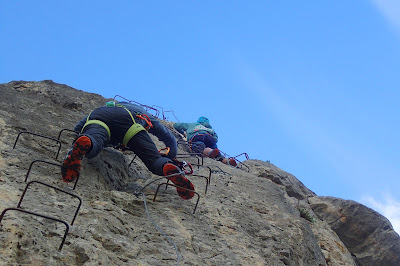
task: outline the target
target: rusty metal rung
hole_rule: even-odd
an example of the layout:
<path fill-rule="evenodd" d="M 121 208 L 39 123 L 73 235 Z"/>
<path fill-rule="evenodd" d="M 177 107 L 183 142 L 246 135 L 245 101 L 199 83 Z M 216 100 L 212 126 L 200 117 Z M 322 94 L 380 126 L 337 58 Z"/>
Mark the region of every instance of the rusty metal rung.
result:
<path fill-rule="evenodd" d="M 163 118 L 161 119 L 166 120 L 165 116 L 164 115 L 164 111 L 162 107 L 155 105 L 152 106 L 151 107 L 147 106 L 147 107 L 158 111 L 159 110 L 153 107 L 155 107 L 160 108 L 162 111 Z"/>
<path fill-rule="evenodd" d="M 60 252 L 64 244 L 67 234 L 69 230 L 69 226 L 68 223 L 62 220 L 49 216 L 33 212 L 25 210 L 18 208 L 7 208 L 5 209 L 4 209 L 0 216 L 0 225 L 4 216 L 7 211 L 13 210 L 29 214 L 52 220 L 58 222 L 63 223 L 66 227 L 66 229 L 61 243 L 59 247 L 59 250 Z"/>
<path fill-rule="evenodd" d="M 13 149 L 15 149 L 16 145 L 21 134 L 28 134 L 44 138 L 55 141 L 59 144 L 59 147 L 56 156 L 55 160 L 57 160 L 59 153 L 61 149 L 61 144 L 60 140 L 47 136 L 30 132 L 28 131 L 23 131 L 18 134 L 13 146 Z"/>
<path fill-rule="evenodd" d="M 135 155 L 130 163 L 129 162 L 128 169 L 136 158 L 137 156 L 137 155 L 135 153 Z"/>
<path fill-rule="evenodd" d="M 193 164 L 191 164 L 197 166 L 199 170 L 200 167 L 205 167 L 209 169 L 208 184 L 210 184 L 211 180 L 212 171 L 210 166 L 199 165 Z"/>
<path fill-rule="evenodd" d="M 201 177 L 206 179 L 206 186 L 204 195 L 205 194 L 207 193 L 208 186 L 210 182 L 209 178 L 206 177 L 206 176 L 194 174 L 190 174 L 190 176 L 194 176 Z M 168 180 L 167 182 L 168 184 L 170 180 Z M 167 190 L 167 187 L 166 188 Z"/>
<path fill-rule="evenodd" d="M 61 134 L 65 131 L 73 132 L 74 133 L 78 135 L 80 133 L 78 132 L 73 130 L 67 129 L 62 129 L 59 133 L 58 138 L 56 139 L 60 140 L 61 136 Z"/>
<path fill-rule="evenodd" d="M 56 166 L 61 168 L 65 167 L 63 165 L 55 163 L 42 160 L 36 160 L 32 161 L 29 167 L 25 178 L 25 182 L 27 182 L 28 178 L 34 163 L 36 163 L 40 162 Z M 79 181 L 79 175 L 75 181 L 73 188 L 74 191 L 77 185 L 78 179 Z"/>
<path fill-rule="evenodd" d="M 236 168 L 243 169 L 243 167 L 247 168 L 247 172 L 250 172 L 250 170 L 249 166 L 248 166 L 245 164 L 239 161 L 238 161 L 240 166 L 236 166 L 238 167 Z"/>
<path fill-rule="evenodd" d="M 192 176 L 194 176 L 201 177 L 206 179 L 206 186 L 204 194 L 208 193 L 207 192 L 208 186 L 210 182 L 208 178 L 206 176 L 194 174 L 189 175 Z"/>
<path fill-rule="evenodd" d="M 197 160 L 197 165 L 203 165 L 204 163 L 204 159 L 201 155 L 200 153 L 185 153 L 181 154 L 177 154 L 176 156 L 177 160 L 179 157 L 180 159 L 185 158 L 194 158 L 194 156 Z M 200 162 L 201 159 L 201 164 Z"/>
<path fill-rule="evenodd" d="M 114 102 L 118 96 L 119 97 L 130 103 L 132 103 L 132 102 L 142 107 L 147 111 L 150 109 L 154 110 L 156 112 L 155 117 L 159 118 L 159 113 L 161 112 L 157 109 L 146 105 L 144 105 L 138 102 L 130 100 L 119 95 L 115 95 L 113 99 L 114 99 Z"/>
<path fill-rule="evenodd" d="M 242 153 L 232 158 L 236 158 L 235 159 L 240 156 L 243 155 L 247 158 L 245 159 L 248 160 L 250 159 L 247 153 Z"/>
<path fill-rule="evenodd" d="M 66 191 L 58 188 L 54 186 L 47 184 L 43 182 L 34 180 L 35 181 L 30 181 L 26 186 L 24 191 L 17 206 L 17 208 L 21 208 L 21 204 L 26 193 L 29 187 L 32 183 L 36 183 L 52 188 L 56 190 L 67 194 L 78 199 L 79 200 L 79 204 L 75 212 L 75 214 L 72 220 L 71 225 L 73 225 L 73 224 L 81 206 L 82 202 L 81 198 L 80 197 L 76 195 Z"/>
<path fill-rule="evenodd" d="M 193 213 L 194 214 L 197 208 L 199 201 L 200 197 L 199 193 L 196 192 L 192 190 L 182 187 L 178 186 L 174 184 L 164 183 L 162 183 L 158 185 L 156 192 L 153 199 L 153 202 L 155 202 L 159 189 L 161 186 L 162 185 L 170 186 L 174 186 L 174 187 L 183 189 L 187 191 L 193 192 L 198 196 Z"/>
<path fill-rule="evenodd" d="M 165 111 L 166 114 L 168 112 L 172 113 L 172 114 L 177 121 L 180 122 L 179 120 L 175 115 L 175 114 L 173 110 L 167 110 L 169 111 Z M 164 114 L 163 115 L 164 117 Z"/>
<path fill-rule="evenodd" d="M 225 153 L 221 151 L 220 151 L 223 155 L 224 157 L 228 158 L 232 158 L 238 163 L 238 167 L 237 165 L 236 168 L 243 169 L 244 167 L 247 168 L 247 172 L 250 172 L 250 168 L 239 160 L 236 158 L 242 155 L 245 155 L 246 159 L 249 160 L 249 155 L 248 157 L 247 153 L 242 153 L 234 157 L 232 157 Z"/>

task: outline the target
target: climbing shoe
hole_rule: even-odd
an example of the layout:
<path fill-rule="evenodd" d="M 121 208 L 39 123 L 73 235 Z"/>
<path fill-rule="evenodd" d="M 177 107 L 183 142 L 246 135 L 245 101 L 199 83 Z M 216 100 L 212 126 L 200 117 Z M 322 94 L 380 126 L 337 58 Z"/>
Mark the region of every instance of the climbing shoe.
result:
<path fill-rule="evenodd" d="M 187 200 L 193 198 L 194 194 L 194 187 L 192 183 L 185 177 L 181 174 L 172 176 L 169 176 L 175 174 L 180 173 L 180 172 L 179 168 L 175 165 L 171 163 L 166 163 L 163 168 L 163 172 L 164 176 L 167 176 L 167 179 L 171 180 L 177 186 L 177 192 L 180 197 Z M 189 189 L 190 191 L 183 189 L 184 188 Z M 178 188 L 181 187 L 183 188 Z"/>
<path fill-rule="evenodd" d="M 91 147 L 91 143 L 90 139 L 86 136 L 80 136 L 74 143 L 72 148 L 69 152 L 63 163 L 63 166 L 61 170 L 62 176 L 64 182 L 71 182 L 78 178 L 81 167 L 81 161 L 84 155 L 89 151 Z"/>
<path fill-rule="evenodd" d="M 229 158 L 227 162 L 228 164 L 229 165 L 235 167 L 237 166 L 237 163 L 235 159 L 233 158 Z"/>
<path fill-rule="evenodd" d="M 220 152 L 218 148 L 213 149 L 211 152 L 210 152 L 208 156 L 211 158 L 216 158 L 219 154 L 220 156 Z"/>

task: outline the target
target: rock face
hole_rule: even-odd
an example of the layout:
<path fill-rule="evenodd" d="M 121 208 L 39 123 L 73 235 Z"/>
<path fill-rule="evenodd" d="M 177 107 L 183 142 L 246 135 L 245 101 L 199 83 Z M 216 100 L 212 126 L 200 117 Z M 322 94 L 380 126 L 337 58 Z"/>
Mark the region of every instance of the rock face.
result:
<path fill-rule="evenodd" d="M 346 246 L 349 251 L 355 256 L 356 262 L 360 265 L 395 265 L 399 264 L 400 244 L 397 233 L 393 229 L 389 221 L 374 211 L 353 201 L 345 200 L 329 197 L 315 197 L 310 199 L 310 206 L 314 212 L 321 220 L 326 221 L 329 225 L 337 234 Z"/>
<path fill-rule="evenodd" d="M 70 227 L 63 246 L 59 251 L 66 228 L 62 223 L 12 210 L 6 212 L 1 223 L 0 232 L 0 264 L 69 265 L 299 265 L 400 265 L 399 238 L 386 218 L 358 203 L 337 199 L 317 196 L 292 175 L 267 162 L 252 159 L 242 162 L 247 166 L 240 169 L 227 166 L 208 158 L 204 158 L 204 165 L 195 169 L 195 175 L 188 177 L 194 184 L 199 195 L 199 202 L 196 209 L 197 196 L 188 201 L 180 199 L 173 187 L 156 189 L 165 179 L 152 175 L 133 153 L 106 148 L 94 160 L 83 159 L 81 175 L 76 186 L 62 182 L 59 166 L 76 134 L 64 129 L 72 129 L 75 123 L 95 108 L 103 105 L 108 100 L 99 95 L 84 92 L 51 81 L 33 82 L 19 81 L 0 85 L 0 211 L 9 208 L 16 208 L 25 188 L 30 185 L 19 208 L 59 219 L 67 223 Z M 188 154 L 185 145 L 179 144 L 179 154 Z M 183 159 L 194 164 L 200 162 L 194 156 Z M 78 199 L 57 189 L 71 193 L 83 200 L 80 209 Z M 14 149 L 17 134 L 26 131 L 37 134 L 22 133 Z M 162 148 L 163 144 L 153 137 L 157 147 Z M 162 121 L 167 126 L 171 129 L 171 122 Z M 39 182 L 54 186 L 56 190 Z M 72 225 L 76 209 L 78 213 Z M 173 131 L 179 141 L 180 135 Z M 210 184 L 206 182 L 211 173 Z M 39 160 L 32 166 L 33 160 Z M 60 154 L 56 158 L 60 146 Z"/>

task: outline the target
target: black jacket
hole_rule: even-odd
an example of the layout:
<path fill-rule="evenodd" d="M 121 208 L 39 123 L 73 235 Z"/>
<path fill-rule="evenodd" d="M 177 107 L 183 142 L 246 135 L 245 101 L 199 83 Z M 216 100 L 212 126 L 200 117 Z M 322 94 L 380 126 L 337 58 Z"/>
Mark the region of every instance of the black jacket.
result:
<path fill-rule="evenodd" d="M 148 132 L 154 135 L 168 147 L 170 148 L 170 153 L 169 151 L 168 157 L 175 158 L 177 153 L 177 142 L 175 136 L 155 117 L 146 111 L 140 106 L 133 104 L 125 102 L 120 102 L 116 103 L 124 106 L 131 112 L 134 117 L 136 122 L 140 124 L 144 127 L 148 126 L 147 125 L 146 121 L 142 119 L 136 117 L 137 114 L 145 114 L 149 117 L 151 122 L 153 126 Z M 80 132 L 87 120 L 87 116 L 82 119 L 82 120 L 78 122 L 74 128 L 75 131 Z M 117 145 L 121 143 L 109 143 L 112 145 Z M 124 107 L 119 107 L 122 108 Z"/>

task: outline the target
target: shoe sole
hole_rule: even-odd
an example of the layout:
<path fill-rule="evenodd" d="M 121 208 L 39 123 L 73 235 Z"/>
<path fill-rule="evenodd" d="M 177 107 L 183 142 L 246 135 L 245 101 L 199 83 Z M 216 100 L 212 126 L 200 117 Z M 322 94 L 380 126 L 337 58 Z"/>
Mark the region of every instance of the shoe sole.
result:
<path fill-rule="evenodd" d="M 179 175 L 171 176 L 169 178 L 169 175 L 177 174 L 180 172 L 179 171 L 175 165 L 171 164 L 166 164 L 163 169 L 163 171 L 164 175 L 176 185 L 177 192 L 180 197 L 187 200 L 193 198 L 194 194 L 194 187 L 193 185 L 187 178 L 180 174 Z M 193 191 L 188 191 L 191 190 Z"/>
<path fill-rule="evenodd" d="M 79 176 L 79 172 L 81 168 L 81 161 L 83 157 L 89 150 L 91 146 L 91 142 L 89 138 L 86 136 L 81 136 L 74 142 L 72 153 L 64 160 L 62 170 L 62 177 L 64 182 L 71 182 L 78 178 Z"/>
<path fill-rule="evenodd" d="M 217 157 L 220 153 L 219 149 L 215 148 L 216 149 L 213 149 L 209 155 L 210 158 L 213 158 Z"/>
<path fill-rule="evenodd" d="M 237 164 L 236 160 L 231 158 L 231 160 L 230 158 L 228 162 L 229 164 L 230 165 L 234 167 L 238 166 L 237 165 Z"/>

